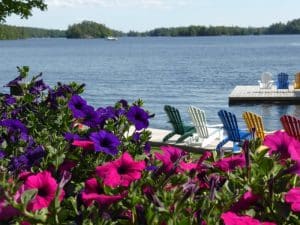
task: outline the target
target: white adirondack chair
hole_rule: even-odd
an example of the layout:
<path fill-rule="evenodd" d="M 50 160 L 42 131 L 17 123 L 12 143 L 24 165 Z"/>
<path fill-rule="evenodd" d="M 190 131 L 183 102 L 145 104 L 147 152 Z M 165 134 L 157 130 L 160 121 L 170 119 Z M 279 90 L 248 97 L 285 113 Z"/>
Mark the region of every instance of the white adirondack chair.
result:
<path fill-rule="evenodd" d="M 205 112 L 196 107 L 192 106 L 191 105 L 188 109 L 189 114 L 195 127 L 197 133 L 194 134 L 188 141 L 190 145 L 200 145 L 201 147 L 205 147 L 213 141 L 217 139 L 221 140 L 222 138 L 223 140 L 223 124 L 209 125 L 207 123 L 206 119 Z"/>
<path fill-rule="evenodd" d="M 260 89 L 271 89 L 274 82 L 274 80 L 272 80 L 272 74 L 269 72 L 265 72 L 261 74 L 261 80 L 258 81 Z"/>

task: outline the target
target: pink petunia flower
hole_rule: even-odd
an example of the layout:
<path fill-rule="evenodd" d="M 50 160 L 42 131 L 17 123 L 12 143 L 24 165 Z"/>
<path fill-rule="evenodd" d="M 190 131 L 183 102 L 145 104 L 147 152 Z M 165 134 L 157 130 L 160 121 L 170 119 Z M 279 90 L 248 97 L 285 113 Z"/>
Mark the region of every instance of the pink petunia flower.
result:
<path fill-rule="evenodd" d="M 222 213 L 221 217 L 222 221 L 223 219 L 224 225 L 276 225 L 275 223 L 269 222 L 260 222 L 260 221 L 249 216 L 238 216 L 238 215 L 234 213 L 229 211 L 230 212 Z"/>
<path fill-rule="evenodd" d="M 181 172 L 190 171 L 193 169 L 196 169 L 197 167 L 197 163 L 187 162 L 182 161 L 179 163 L 179 167 L 181 171 Z"/>
<path fill-rule="evenodd" d="M 51 175 L 51 173 L 47 171 L 43 171 L 34 175 L 28 176 L 23 186 L 23 187 L 20 188 L 24 190 L 37 189 L 37 192 L 38 191 L 34 199 L 29 202 L 28 206 L 28 210 L 32 211 L 36 211 L 48 207 L 54 199 L 57 191 L 58 185 L 56 181 Z M 64 192 L 62 192 L 59 197 L 61 201 L 62 200 L 64 195 Z"/>
<path fill-rule="evenodd" d="M 285 200 L 286 202 L 291 204 L 292 211 L 296 212 L 300 212 L 300 187 L 295 187 L 288 191 L 286 195 L 285 196 Z"/>
<path fill-rule="evenodd" d="M 72 143 L 73 146 L 80 147 L 86 150 L 95 150 L 94 143 L 94 142 L 87 140 L 74 140 Z"/>
<path fill-rule="evenodd" d="M 164 172 L 169 172 L 175 168 L 177 168 L 177 165 L 174 164 L 185 154 L 181 149 L 175 147 L 169 146 L 162 146 L 161 149 L 163 151 L 162 155 L 161 153 L 155 152 L 155 156 L 158 160 L 162 161 L 164 169 Z"/>
<path fill-rule="evenodd" d="M 81 195 L 82 199 L 82 200 L 86 206 L 90 206 L 93 202 L 97 202 L 101 207 L 103 206 L 107 206 L 120 200 L 124 198 L 125 197 L 124 193 L 123 195 L 114 195 L 116 196 L 105 195 L 104 192 L 103 188 L 99 185 L 97 180 L 95 178 L 91 178 L 85 182 L 85 188 Z"/>
<path fill-rule="evenodd" d="M 290 136 L 285 132 L 279 131 L 277 131 L 274 133 L 266 136 L 263 143 L 265 146 L 269 147 L 269 154 L 278 154 L 280 155 L 280 159 L 282 160 L 290 158 L 290 149 L 294 144 L 295 146 L 294 138 Z"/>
<path fill-rule="evenodd" d="M 133 181 L 141 179 L 142 171 L 145 169 L 146 165 L 144 161 L 134 161 L 130 154 L 126 152 L 117 159 L 117 160 L 110 162 L 104 164 L 104 165 L 96 167 L 96 174 L 102 179 L 104 184 L 111 187 L 115 187 L 119 186 L 128 187 Z"/>
<path fill-rule="evenodd" d="M 241 211 L 242 210 L 246 210 L 252 205 L 256 203 L 260 198 L 260 196 L 255 194 L 251 191 L 246 191 L 237 202 L 231 207 L 230 211 L 235 212 Z"/>
<path fill-rule="evenodd" d="M 236 155 L 229 157 L 223 158 L 212 164 L 216 167 L 225 172 L 229 172 L 232 171 L 238 167 L 242 168 L 246 166 L 246 163 L 244 154 L 238 154 L 240 155 Z"/>

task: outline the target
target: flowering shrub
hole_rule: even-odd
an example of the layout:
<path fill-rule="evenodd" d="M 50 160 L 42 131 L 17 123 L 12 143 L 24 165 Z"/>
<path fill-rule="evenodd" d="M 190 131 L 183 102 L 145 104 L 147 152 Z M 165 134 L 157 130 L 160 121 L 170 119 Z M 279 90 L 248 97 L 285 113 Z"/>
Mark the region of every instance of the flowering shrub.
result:
<path fill-rule="evenodd" d="M 45 84 L 40 75 L 33 77 L 28 84 L 22 81 L 28 76 L 29 68 L 19 68 L 20 76 L 6 85 L 10 87 L 18 87 L 18 96 L 3 94 L 0 98 L 1 105 L 0 132 L 0 224 L 7 224 L 166 224 L 223 224 L 227 225 L 240 224 L 298 224 L 300 212 L 300 183 L 298 177 L 300 173 L 300 143 L 285 133 L 280 131 L 266 137 L 263 144 L 259 139 L 244 142 L 242 154 L 219 158 L 215 152 L 205 152 L 200 155 L 185 152 L 178 148 L 170 146 L 164 146 L 159 149 L 151 149 L 149 141 L 151 133 L 146 129 L 152 116 L 142 108 L 143 102 L 139 100 L 130 105 L 122 99 L 113 106 L 96 109 L 80 96 L 84 86 L 73 83 L 67 85 L 59 83 L 53 88 Z"/>

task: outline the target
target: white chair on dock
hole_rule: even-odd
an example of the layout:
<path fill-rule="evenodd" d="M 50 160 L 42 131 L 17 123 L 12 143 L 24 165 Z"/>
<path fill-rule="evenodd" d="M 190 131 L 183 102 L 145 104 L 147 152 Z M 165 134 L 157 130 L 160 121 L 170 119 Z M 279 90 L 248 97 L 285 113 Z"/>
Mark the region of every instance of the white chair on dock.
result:
<path fill-rule="evenodd" d="M 262 79 L 258 81 L 259 85 L 259 88 L 262 89 L 271 89 L 274 82 L 274 80 L 272 80 L 272 74 L 269 72 L 264 72 L 263 74 L 262 72 L 261 78 Z"/>
<path fill-rule="evenodd" d="M 196 107 L 192 106 L 188 107 L 188 111 L 196 130 L 196 133 L 191 137 L 187 140 L 189 145 L 200 145 L 201 147 L 205 147 L 210 144 L 210 143 L 216 139 L 222 140 L 223 136 L 223 124 L 209 125 L 207 123 L 206 119 L 205 112 Z"/>

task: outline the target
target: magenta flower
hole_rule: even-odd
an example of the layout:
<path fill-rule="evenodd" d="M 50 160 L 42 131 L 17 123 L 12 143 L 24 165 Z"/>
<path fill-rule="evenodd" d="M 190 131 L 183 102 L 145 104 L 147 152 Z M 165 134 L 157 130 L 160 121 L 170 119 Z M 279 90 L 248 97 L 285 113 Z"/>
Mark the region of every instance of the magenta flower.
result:
<path fill-rule="evenodd" d="M 104 207 L 102 206 L 107 206 L 116 202 L 124 198 L 126 196 L 124 195 L 114 195 L 116 196 L 105 195 L 104 192 L 103 188 L 98 184 L 97 179 L 93 178 L 91 178 L 85 182 L 85 188 L 81 195 L 82 199 L 82 200 L 86 206 L 90 206 L 93 202 L 97 202 L 99 206 Z"/>
<path fill-rule="evenodd" d="M 229 211 L 230 212 L 222 213 L 221 217 L 222 221 L 223 219 L 224 225 L 276 225 L 275 223 L 269 222 L 260 222 L 260 221 L 249 216 L 239 216 L 234 213 Z"/>
<path fill-rule="evenodd" d="M 264 142 L 263 144 L 268 147 L 269 147 L 269 152 L 271 155 L 274 154 L 278 154 L 280 155 L 280 159 L 286 159 L 290 157 L 290 151 L 289 153 L 290 146 L 294 145 L 294 138 L 289 136 L 286 132 L 278 131 L 277 131 L 273 134 L 267 135 L 264 140 Z"/>
<path fill-rule="evenodd" d="M 197 167 L 197 163 L 187 162 L 181 161 L 179 164 L 179 166 L 183 173 L 185 171 L 190 171 L 190 170 L 198 168 Z"/>
<path fill-rule="evenodd" d="M 230 210 L 233 212 L 237 212 L 242 210 L 246 210 L 252 205 L 256 203 L 260 198 L 260 196 L 255 194 L 251 191 L 247 191 L 247 193 L 246 191 L 237 202 L 232 206 Z"/>
<path fill-rule="evenodd" d="M 127 116 L 128 120 L 135 125 L 136 129 L 139 130 L 144 129 L 142 128 L 147 128 L 149 124 L 149 117 L 148 113 L 143 110 L 143 109 L 138 106 L 132 106 L 128 111 Z"/>
<path fill-rule="evenodd" d="M 295 187 L 288 191 L 286 195 L 285 196 L 285 200 L 286 202 L 291 204 L 292 211 L 296 212 L 300 212 L 300 187 Z"/>
<path fill-rule="evenodd" d="M 240 155 L 236 155 L 229 157 L 223 158 L 214 163 L 213 165 L 221 170 L 225 172 L 229 172 L 234 170 L 238 167 L 242 168 L 245 167 L 246 163 L 244 154 L 238 154 Z"/>
<path fill-rule="evenodd" d="M 169 172 L 173 169 L 177 168 L 176 162 L 177 164 L 180 159 L 185 153 L 180 149 L 175 147 L 169 146 L 163 146 L 161 147 L 160 147 L 163 152 L 163 154 L 156 152 L 155 151 L 155 156 L 158 160 L 162 161 L 164 169 L 165 172 Z"/>
<path fill-rule="evenodd" d="M 133 181 L 138 180 L 141 178 L 142 172 L 145 168 L 146 166 L 144 161 L 134 161 L 130 154 L 126 152 L 117 159 L 117 160 L 110 162 L 104 164 L 104 165 L 96 167 L 96 174 L 102 179 L 104 184 L 111 187 L 115 187 L 119 186 L 128 187 Z"/>
<path fill-rule="evenodd" d="M 95 147 L 95 151 L 97 152 L 102 151 L 100 152 L 105 152 L 106 154 L 115 155 L 118 153 L 118 147 L 121 143 L 117 136 L 116 137 L 113 133 L 103 130 L 100 131 L 91 133 L 90 138 L 93 142 Z"/>
<path fill-rule="evenodd" d="M 72 143 L 73 146 L 80 147 L 86 150 L 93 150 L 95 149 L 94 144 L 94 142 L 87 140 L 74 140 Z"/>
<path fill-rule="evenodd" d="M 47 208 L 51 203 L 54 200 L 58 185 L 55 179 L 51 176 L 50 172 L 46 171 L 44 171 L 34 175 L 28 176 L 24 184 L 24 190 L 37 189 L 37 193 L 35 197 L 28 205 L 28 210 L 32 211 L 36 211 L 45 208 Z M 60 193 L 60 200 L 62 200 L 64 193 Z"/>
<path fill-rule="evenodd" d="M 300 150 L 299 152 L 300 146 L 300 142 L 296 139 L 293 138 L 293 139 L 289 145 L 288 148 L 288 150 L 290 154 L 291 159 L 299 163 L 300 163 Z"/>

